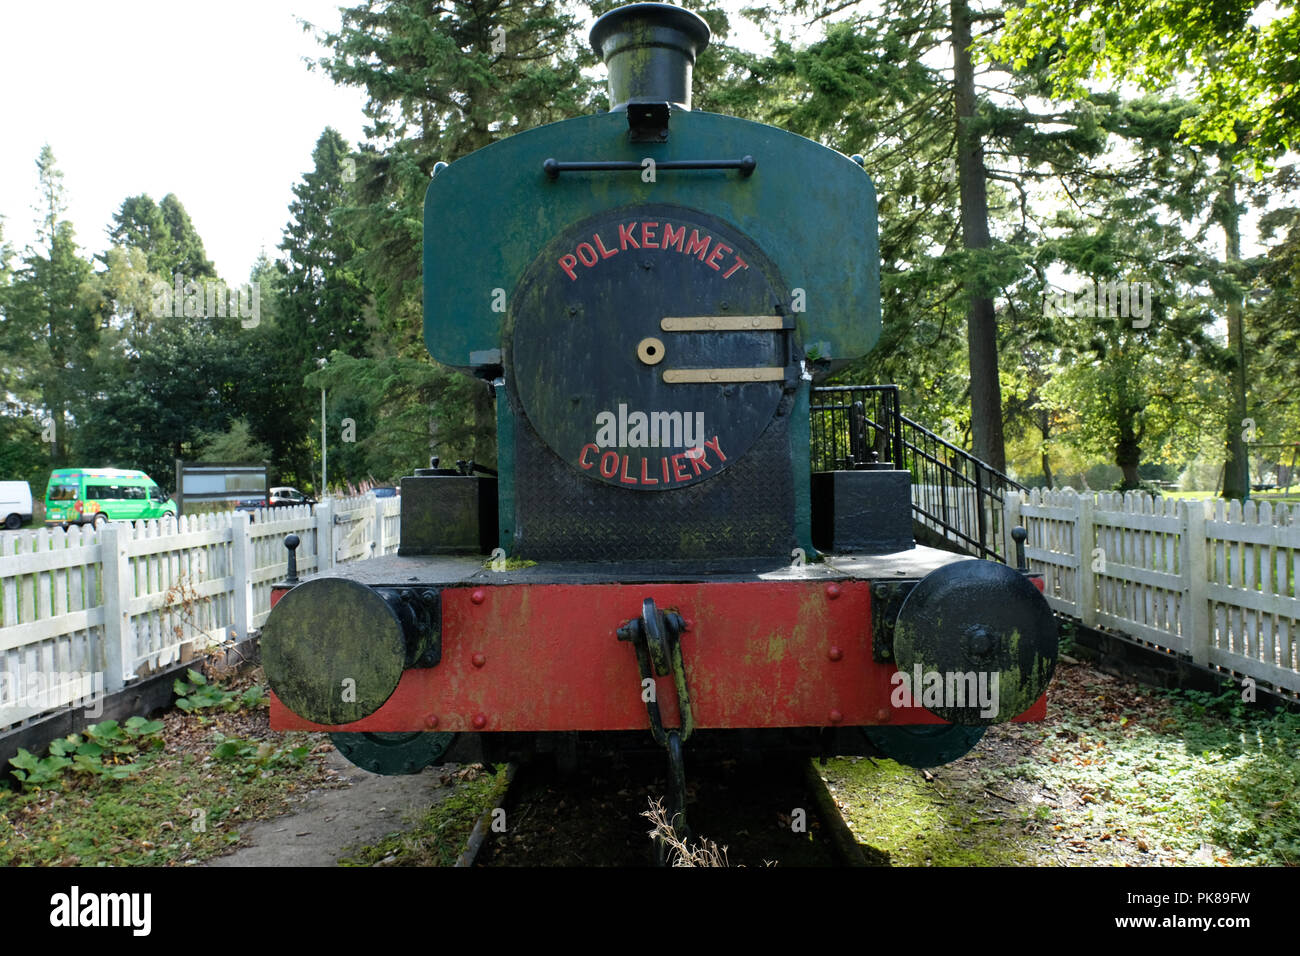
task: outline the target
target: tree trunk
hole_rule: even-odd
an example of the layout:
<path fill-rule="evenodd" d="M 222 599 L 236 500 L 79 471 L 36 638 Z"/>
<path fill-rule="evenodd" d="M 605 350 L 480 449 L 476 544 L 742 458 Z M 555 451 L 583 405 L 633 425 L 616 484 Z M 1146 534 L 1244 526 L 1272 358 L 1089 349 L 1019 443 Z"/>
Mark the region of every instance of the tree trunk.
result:
<path fill-rule="evenodd" d="M 1116 445 L 1115 462 L 1121 468 L 1122 476 L 1121 490 L 1132 490 L 1140 488 L 1140 479 L 1138 473 L 1141 448 L 1141 432 L 1133 427 L 1139 409 L 1126 408 L 1117 424 L 1119 435 Z"/>
<path fill-rule="evenodd" d="M 970 251 L 990 246 L 985 169 L 981 137 L 969 130 L 976 110 L 974 67 L 969 49 L 971 42 L 971 16 L 967 0 L 951 0 L 952 38 L 954 50 L 954 101 L 957 137 L 957 168 L 964 247 Z M 1002 423 L 994 303 L 976 278 L 968 273 L 966 283 L 968 298 L 967 328 L 974 455 L 1002 473 L 1006 470 Z"/>
<path fill-rule="evenodd" d="M 1241 301 L 1234 296 L 1227 304 L 1227 317 L 1229 350 L 1233 364 L 1231 380 L 1232 410 L 1228 421 L 1225 445 L 1226 453 L 1222 496 L 1226 499 L 1245 499 L 1249 497 L 1249 474 L 1247 453 L 1243 433 L 1247 427 L 1247 394 L 1243 310 Z M 1239 214 L 1236 201 L 1235 172 L 1230 172 L 1225 190 L 1222 225 L 1225 235 L 1226 264 L 1230 274 L 1235 274 L 1240 266 L 1240 241 Z"/>
<path fill-rule="evenodd" d="M 1046 445 L 1051 433 L 1051 424 L 1049 416 L 1045 409 L 1039 408 L 1037 412 L 1037 426 L 1042 437 L 1043 443 L 1041 453 L 1041 465 L 1045 480 L 1045 487 L 1049 490 L 1053 488 L 1053 476 L 1050 464 L 1050 457 Z"/>

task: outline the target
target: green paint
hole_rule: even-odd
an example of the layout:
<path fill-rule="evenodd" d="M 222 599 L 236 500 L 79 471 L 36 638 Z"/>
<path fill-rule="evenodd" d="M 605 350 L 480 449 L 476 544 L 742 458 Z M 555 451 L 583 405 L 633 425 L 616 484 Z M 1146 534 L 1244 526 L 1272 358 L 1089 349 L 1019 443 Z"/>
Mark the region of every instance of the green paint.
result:
<path fill-rule="evenodd" d="M 504 380 L 493 383 L 497 414 L 499 546 L 509 555 L 513 552 L 515 515 L 515 438 L 513 413 L 510 407 Z"/>
<path fill-rule="evenodd" d="M 625 113 L 601 114 L 555 123 L 521 133 L 455 161 L 430 183 L 425 200 L 424 286 L 425 342 L 434 358 L 463 370 L 473 365 L 470 353 L 502 348 L 502 315 L 489 309 L 493 287 L 512 294 L 522 274 L 550 239 L 569 225 L 610 208 L 640 202 L 665 202 L 712 213 L 748 233 L 793 287 L 805 289 L 808 310 L 797 315 L 801 341 L 827 343 L 834 365 L 862 356 L 873 346 L 880 332 L 879 263 L 875 191 L 868 176 L 847 157 L 795 134 L 728 116 L 696 112 L 674 112 L 668 144 L 629 144 Z M 644 183 L 637 172 L 563 174 L 553 183 L 541 170 L 545 158 L 610 160 L 736 158 L 747 154 L 755 156 L 759 166 L 748 180 L 733 172 L 660 172 L 655 183 Z"/>
<path fill-rule="evenodd" d="M 417 773 L 439 761 L 453 742 L 455 735 L 451 733 L 421 732 L 403 732 L 399 733 L 332 733 L 329 738 L 341 754 L 355 765 L 370 772 L 387 775 L 400 775 Z"/>
<path fill-rule="evenodd" d="M 801 379 L 796 393 L 789 431 L 790 438 L 794 508 L 795 537 L 799 547 L 803 549 L 807 561 L 820 558 L 819 552 L 813 547 L 811 536 L 810 411 L 811 382 Z"/>

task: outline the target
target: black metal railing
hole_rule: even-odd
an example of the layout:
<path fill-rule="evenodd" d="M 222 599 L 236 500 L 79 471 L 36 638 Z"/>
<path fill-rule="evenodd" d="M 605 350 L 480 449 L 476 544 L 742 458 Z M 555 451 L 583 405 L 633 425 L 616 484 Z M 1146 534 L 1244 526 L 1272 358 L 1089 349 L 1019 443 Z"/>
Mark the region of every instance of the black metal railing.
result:
<path fill-rule="evenodd" d="M 913 519 L 973 555 L 1007 563 L 1003 518 L 1005 492 L 1025 489 L 1022 485 L 901 413 L 896 385 L 815 387 L 811 409 L 811 463 L 814 471 L 891 467 L 911 471 Z"/>
<path fill-rule="evenodd" d="M 811 458 L 813 471 L 852 470 L 873 466 L 899 468 L 904 454 L 898 386 L 893 385 L 814 387 L 811 408 Z"/>

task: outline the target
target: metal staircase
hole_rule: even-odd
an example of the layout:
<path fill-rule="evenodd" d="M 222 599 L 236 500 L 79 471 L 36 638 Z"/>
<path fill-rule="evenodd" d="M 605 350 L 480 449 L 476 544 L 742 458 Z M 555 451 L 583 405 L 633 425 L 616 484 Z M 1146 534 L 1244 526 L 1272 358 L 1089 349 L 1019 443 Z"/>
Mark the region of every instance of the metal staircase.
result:
<path fill-rule="evenodd" d="M 813 472 L 875 468 L 903 469 L 911 472 L 913 521 L 918 540 L 1007 564 L 1002 505 L 1007 491 L 1025 489 L 1022 485 L 901 413 L 898 385 L 814 387 L 811 408 L 811 463 Z"/>

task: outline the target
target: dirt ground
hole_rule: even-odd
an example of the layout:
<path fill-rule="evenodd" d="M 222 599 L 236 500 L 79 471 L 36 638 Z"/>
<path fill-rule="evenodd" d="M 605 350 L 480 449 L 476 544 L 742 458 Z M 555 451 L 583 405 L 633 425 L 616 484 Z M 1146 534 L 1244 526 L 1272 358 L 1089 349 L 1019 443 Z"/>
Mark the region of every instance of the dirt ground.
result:
<path fill-rule="evenodd" d="M 206 865 L 215 867 L 332 866 L 352 848 L 374 842 L 388 834 L 408 827 L 411 819 L 454 792 L 449 777 L 442 768 L 429 768 L 418 774 L 386 777 L 357 768 L 331 748 L 324 758 L 325 772 L 332 773 L 330 789 L 313 789 L 301 797 L 301 806 L 289 815 L 253 823 L 242 832 L 240 845 L 236 852 L 210 860 Z"/>

